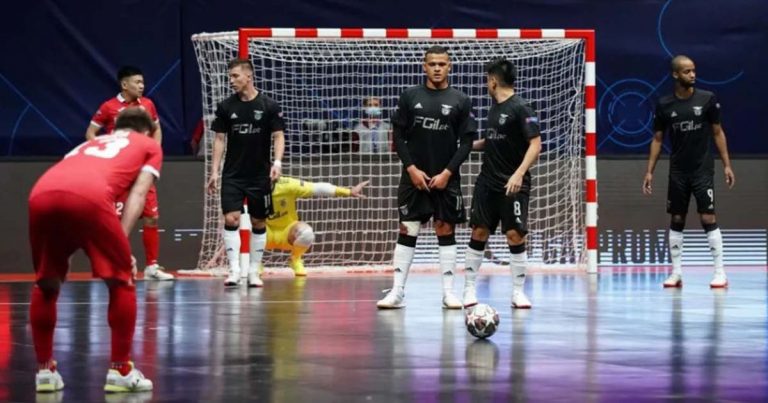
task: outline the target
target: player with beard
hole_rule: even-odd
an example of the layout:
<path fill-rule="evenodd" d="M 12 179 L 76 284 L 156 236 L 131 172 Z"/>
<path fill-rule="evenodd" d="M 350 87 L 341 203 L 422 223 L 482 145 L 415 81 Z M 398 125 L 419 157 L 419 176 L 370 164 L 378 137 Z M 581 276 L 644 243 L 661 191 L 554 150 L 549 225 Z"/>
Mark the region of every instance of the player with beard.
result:
<path fill-rule="evenodd" d="M 714 261 L 714 276 L 710 283 L 711 288 L 725 288 L 728 284 L 723 265 L 722 236 L 716 221 L 714 190 L 714 160 L 711 150 L 713 140 L 723 162 L 725 182 L 730 189 L 736 181 L 727 149 L 726 137 L 721 124 L 720 105 L 714 93 L 695 88 L 696 71 L 694 62 L 688 56 L 678 55 L 671 60 L 671 74 L 675 82 L 673 93 L 660 99 L 656 106 L 654 121 L 654 136 L 651 143 L 648 164 L 643 184 L 643 193 L 651 195 L 653 172 L 660 154 L 664 135 L 669 135 L 672 149 L 670 159 L 669 182 L 667 200 L 667 211 L 671 216 L 669 235 L 670 254 L 673 267 L 672 273 L 663 283 L 664 287 L 682 287 L 681 257 L 683 245 L 683 232 L 691 194 L 695 199 L 702 226 L 706 232 L 709 245 Z"/>

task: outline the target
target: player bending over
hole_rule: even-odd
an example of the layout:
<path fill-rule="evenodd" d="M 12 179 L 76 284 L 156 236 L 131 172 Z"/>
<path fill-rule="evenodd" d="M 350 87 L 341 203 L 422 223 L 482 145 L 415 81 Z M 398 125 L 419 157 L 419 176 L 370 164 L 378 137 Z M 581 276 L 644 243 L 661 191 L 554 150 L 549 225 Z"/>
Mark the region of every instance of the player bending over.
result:
<path fill-rule="evenodd" d="M 146 112 L 137 108 L 129 108 L 120 113 L 115 124 L 115 132 L 85 142 L 71 151 L 58 163 L 45 172 L 32 189 L 29 199 L 29 234 L 36 278 L 32 292 L 30 308 L 30 321 L 38 368 L 36 379 L 36 392 L 53 392 L 63 389 L 64 383 L 53 357 L 53 344 L 59 292 L 69 270 L 69 259 L 76 250 L 82 249 L 90 259 L 93 275 L 104 280 L 109 290 L 108 321 L 111 331 L 111 364 L 107 372 L 104 390 L 108 392 L 130 392 L 151 390 L 154 384 L 132 365 L 130 358 L 137 312 L 134 280 L 135 260 L 131 254 L 128 235 L 143 209 L 147 193 L 159 174 L 162 161 L 162 150 L 158 142 L 147 135 L 155 131 L 155 124 Z M 117 196 L 130 190 L 121 219 L 116 215 L 114 206 Z"/>

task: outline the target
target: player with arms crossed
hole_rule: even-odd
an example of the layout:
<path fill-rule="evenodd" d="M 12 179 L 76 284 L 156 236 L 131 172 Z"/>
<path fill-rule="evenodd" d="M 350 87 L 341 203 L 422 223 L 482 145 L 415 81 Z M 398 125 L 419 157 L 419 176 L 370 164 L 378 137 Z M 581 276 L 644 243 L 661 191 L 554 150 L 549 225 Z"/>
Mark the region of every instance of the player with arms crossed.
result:
<path fill-rule="evenodd" d="M 466 217 L 460 185 L 459 170 L 472 148 L 472 141 L 477 131 L 470 98 L 465 94 L 449 86 L 448 76 L 452 67 L 447 48 L 440 46 L 431 46 L 425 53 L 423 67 L 427 77 L 426 83 L 406 89 L 400 96 L 397 108 L 392 118 L 397 152 L 403 166 L 398 192 L 400 231 L 393 257 L 394 273 L 393 287 L 385 297 L 377 302 L 378 308 L 391 309 L 404 307 L 404 287 L 413 258 L 420 226 L 432 217 L 439 246 L 439 261 L 443 285 L 443 307 L 449 309 L 460 309 L 463 303 L 453 294 L 453 273 L 456 263 L 456 245 L 454 231 L 455 224 L 464 222 Z"/>
<path fill-rule="evenodd" d="M 108 323 L 111 329 L 111 365 L 106 377 L 105 392 L 130 392 L 151 390 L 153 385 L 130 361 L 130 354 L 136 322 L 136 292 L 132 277 L 136 259 L 132 258 L 128 237 L 143 208 L 148 191 L 159 174 L 162 161 L 162 150 L 158 142 L 146 135 L 155 132 L 155 125 L 145 111 L 130 107 L 119 114 L 113 134 L 92 139 L 75 148 L 41 177 L 32 189 L 29 201 L 29 230 L 36 280 L 32 293 L 30 309 L 30 320 L 38 367 L 36 386 L 37 392 L 54 392 L 62 389 L 65 385 L 53 359 L 53 339 L 57 313 L 56 305 L 60 290 L 69 270 L 69 259 L 76 250 L 83 249 L 90 259 L 93 275 L 104 280 L 109 289 Z M 121 220 L 116 216 L 114 206 L 118 195 L 129 191 Z"/>
<path fill-rule="evenodd" d="M 107 134 L 112 133 L 118 113 L 128 107 L 137 107 L 145 110 L 156 124 L 156 129 L 152 136 L 161 144 L 162 134 L 159 122 L 159 117 L 155 106 L 151 99 L 143 96 L 144 86 L 144 80 L 142 71 L 136 67 L 124 66 L 118 70 L 117 80 L 121 90 L 117 96 L 104 102 L 92 118 L 85 135 L 87 140 L 92 140 L 101 132 Z M 141 216 L 144 220 L 142 236 L 145 250 L 145 268 L 144 273 L 145 279 L 158 280 L 174 280 L 173 275 L 164 272 L 158 262 L 159 254 L 159 233 L 158 228 L 159 214 L 157 192 L 154 184 L 150 190 Z M 115 205 L 119 213 L 124 207 L 124 198 Z"/>
<path fill-rule="evenodd" d="M 523 290 L 527 266 L 526 243 L 528 210 L 531 187 L 531 176 L 529 170 L 537 159 L 541 150 L 541 140 L 537 115 L 527 102 L 515 93 L 514 85 L 517 77 L 516 66 L 505 59 L 498 59 L 490 62 L 486 67 L 488 92 L 493 101 L 488 117 L 488 127 L 482 139 L 475 142 L 475 148 L 484 150 L 481 172 L 476 180 L 472 201 L 470 222 L 472 233 L 465 259 L 465 282 L 463 301 L 465 307 L 476 305 L 476 278 L 483 259 L 485 246 L 490 235 L 494 233 L 500 220 L 501 230 L 505 234 L 511 255 L 511 268 L 513 276 L 512 307 L 526 309 L 532 306 Z"/>
<path fill-rule="evenodd" d="M 349 197 L 364 198 L 362 191 L 369 181 L 362 182 L 351 188 L 341 187 L 328 183 L 313 183 L 289 177 L 282 176 L 275 184 L 272 194 L 274 213 L 267 218 L 267 237 L 266 250 L 285 250 L 291 253 L 289 264 L 296 276 L 306 276 L 307 273 L 303 263 L 302 256 L 314 243 L 315 235 L 311 226 L 307 223 L 300 221 L 297 211 L 297 198 L 326 197 Z"/>
<path fill-rule="evenodd" d="M 266 230 L 266 218 L 272 214 L 272 182 L 277 180 L 281 173 L 281 161 L 284 150 L 284 122 L 280 106 L 265 94 L 255 89 L 252 64 L 249 60 L 233 59 L 228 66 L 230 83 L 235 91 L 233 95 L 218 104 L 211 129 L 216 133 L 213 148 L 211 174 L 206 186 L 209 193 L 215 192 L 218 185 L 220 168 L 226 140 L 226 156 L 221 177 L 221 201 L 225 222 L 223 237 L 229 265 L 229 275 L 225 281 L 225 286 L 239 285 L 241 269 L 239 263 L 240 245 L 239 224 L 243 200 L 247 199 L 252 226 L 252 234 L 250 238 L 250 266 L 248 270 L 248 287 L 264 286 L 258 272 L 267 239 Z M 270 149 L 274 140 L 274 162 L 270 165 Z"/>
<path fill-rule="evenodd" d="M 674 93 L 658 100 L 654 118 L 654 136 L 651 143 L 648 165 L 643 184 L 643 192 L 649 195 L 652 191 L 653 172 L 660 154 L 664 135 L 670 135 L 672 149 L 671 153 L 667 202 L 667 211 L 671 216 L 669 242 L 673 271 L 663 283 L 663 287 L 682 287 L 682 272 L 681 257 L 683 245 L 683 232 L 691 194 L 695 197 L 702 226 L 706 232 L 709 245 L 714 261 L 714 274 L 709 286 L 713 288 L 725 288 L 728 284 L 723 265 L 722 236 L 716 221 L 714 193 L 714 161 L 711 150 L 713 138 L 723 163 L 725 180 L 729 188 L 733 187 L 735 180 L 727 148 L 726 136 L 721 125 L 720 106 L 714 93 L 694 88 L 696 76 L 695 64 L 688 56 L 677 55 L 671 60 L 671 73 L 675 82 Z"/>

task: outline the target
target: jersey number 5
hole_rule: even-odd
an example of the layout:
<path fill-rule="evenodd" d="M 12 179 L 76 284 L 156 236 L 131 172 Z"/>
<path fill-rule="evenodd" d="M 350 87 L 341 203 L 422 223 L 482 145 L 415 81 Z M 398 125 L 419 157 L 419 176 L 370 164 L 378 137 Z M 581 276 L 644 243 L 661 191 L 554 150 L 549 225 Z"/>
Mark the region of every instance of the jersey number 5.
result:
<path fill-rule="evenodd" d="M 69 152 L 65 157 L 66 158 L 76 155 L 82 150 L 82 154 L 95 157 L 107 159 L 113 158 L 118 155 L 121 150 L 129 145 L 130 141 L 127 137 L 115 135 L 98 136 L 97 139 L 98 145 L 92 145 L 85 147 L 89 142 L 84 143 Z"/>

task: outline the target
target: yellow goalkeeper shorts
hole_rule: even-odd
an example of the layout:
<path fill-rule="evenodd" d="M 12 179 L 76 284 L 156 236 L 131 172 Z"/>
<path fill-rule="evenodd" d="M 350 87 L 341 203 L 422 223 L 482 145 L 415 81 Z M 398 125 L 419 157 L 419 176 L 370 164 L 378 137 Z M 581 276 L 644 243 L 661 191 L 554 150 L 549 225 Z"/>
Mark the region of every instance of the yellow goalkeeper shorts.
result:
<path fill-rule="evenodd" d="M 267 227 L 267 239 L 266 250 L 280 250 L 289 251 L 293 248 L 289 243 L 288 238 L 292 224 L 284 228 L 277 228 Z"/>

